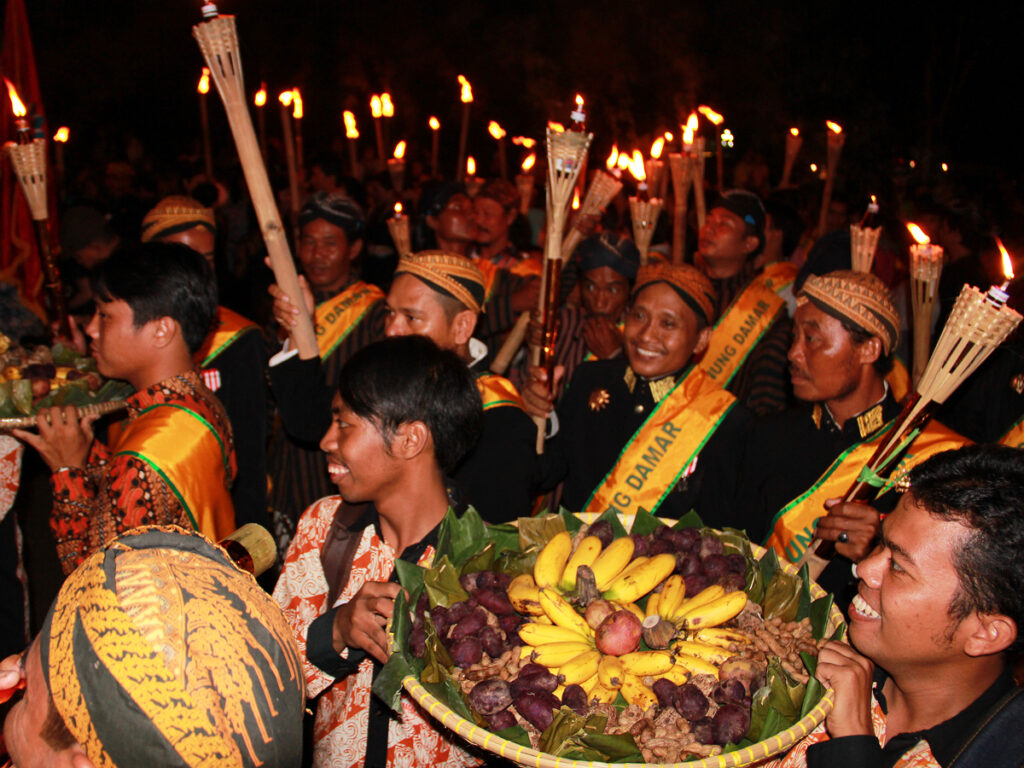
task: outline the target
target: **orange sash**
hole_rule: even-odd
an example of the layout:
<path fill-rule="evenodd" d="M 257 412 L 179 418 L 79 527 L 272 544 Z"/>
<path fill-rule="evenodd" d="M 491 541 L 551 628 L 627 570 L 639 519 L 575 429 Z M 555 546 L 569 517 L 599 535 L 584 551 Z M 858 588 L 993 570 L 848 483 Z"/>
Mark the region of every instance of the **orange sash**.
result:
<path fill-rule="evenodd" d="M 194 360 L 200 368 L 207 368 L 214 359 L 245 333 L 251 331 L 258 330 L 258 326 L 242 316 L 225 307 L 218 306 L 217 311 L 217 319 L 215 328 L 207 337 L 201 347 L 194 355 Z"/>
<path fill-rule="evenodd" d="M 318 305 L 315 310 L 314 323 L 315 334 L 321 358 L 325 362 L 362 319 L 373 304 L 384 298 L 385 294 L 376 286 L 358 281 L 333 298 Z"/>
<path fill-rule="evenodd" d="M 1021 417 L 999 441 L 1001 444 L 1020 449 L 1024 449 L 1024 417 Z"/>
<path fill-rule="evenodd" d="M 475 382 L 483 402 L 483 410 L 488 410 L 492 408 L 507 406 L 514 406 L 523 409 L 523 403 L 520 395 L 512 382 L 501 376 L 490 373 L 482 373 L 476 377 Z"/>

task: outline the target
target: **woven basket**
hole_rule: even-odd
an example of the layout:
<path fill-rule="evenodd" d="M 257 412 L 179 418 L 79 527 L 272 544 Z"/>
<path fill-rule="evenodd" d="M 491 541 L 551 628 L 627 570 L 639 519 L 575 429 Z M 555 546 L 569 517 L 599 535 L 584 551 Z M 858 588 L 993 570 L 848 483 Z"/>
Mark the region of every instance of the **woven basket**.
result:
<path fill-rule="evenodd" d="M 104 415 L 126 408 L 126 400 L 121 399 L 77 407 L 78 418 L 93 415 Z M 37 415 L 29 415 L 20 417 L 0 418 L 0 429 L 20 428 L 33 427 L 37 422 Z"/>
<path fill-rule="evenodd" d="M 412 675 L 403 679 L 403 687 L 421 707 L 441 724 L 471 743 L 518 764 L 530 768 L 735 768 L 752 765 L 788 750 L 822 723 L 834 705 L 834 692 L 829 688 L 816 706 L 802 719 L 786 730 L 748 747 L 724 754 L 688 762 L 667 764 L 641 763 L 611 763 L 561 758 L 506 740 L 463 718 L 434 696 Z M 828 629 L 833 630 L 842 619 L 841 612 L 833 605 Z M 816 599 L 827 594 L 813 581 L 810 586 L 812 599 Z M 751 544 L 754 554 L 759 559 L 767 552 L 764 548 Z M 589 523 L 599 515 L 581 512 L 578 517 Z M 780 567 L 788 573 L 798 573 L 792 564 L 781 562 Z M 624 520 L 627 529 L 631 526 Z"/>

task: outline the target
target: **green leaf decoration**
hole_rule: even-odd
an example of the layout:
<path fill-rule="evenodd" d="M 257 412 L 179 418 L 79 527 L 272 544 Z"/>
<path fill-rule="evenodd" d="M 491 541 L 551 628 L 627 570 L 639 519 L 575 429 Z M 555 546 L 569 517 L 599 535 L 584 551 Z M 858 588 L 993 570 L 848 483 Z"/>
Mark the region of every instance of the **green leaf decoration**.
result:
<path fill-rule="evenodd" d="M 632 526 L 629 533 L 641 535 L 646 535 L 650 534 L 663 525 L 656 517 L 647 510 L 641 507 L 634 517 Z"/>
<path fill-rule="evenodd" d="M 819 598 L 811 603 L 808 615 L 810 619 L 812 634 L 815 640 L 820 640 L 824 638 L 828 629 L 828 625 L 831 611 L 835 600 L 831 594 L 828 594 L 823 597 Z"/>
<path fill-rule="evenodd" d="M 452 554 L 452 561 L 458 563 L 464 562 L 467 558 L 480 551 L 484 540 L 485 524 L 479 515 L 473 507 L 469 507 L 460 518 L 456 519 L 450 526 L 450 531 Z"/>
<path fill-rule="evenodd" d="M 599 521 L 606 521 L 612 526 L 613 532 L 613 538 L 619 538 L 628 534 L 628 532 L 620 521 L 618 514 L 610 509 L 608 509 L 599 516 L 593 521 L 595 523 Z"/>
<path fill-rule="evenodd" d="M 522 552 L 533 547 L 541 548 L 557 534 L 566 530 L 565 522 L 559 515 L 549 514 L 530 518 L 522 518 L 518 519 L 519 527 L 519 547 Z"/>
<path fill-rule="evenodd" d="M 531 747 L 531 743 L 529 734 L 522 726 L 517 725 L 495 732 L 496 736 L 525 747 Z"/>
<path fill-rule="evenodd" d="M 404 593 L 400 592 L 395 599 L 392 630 L 396 646 L 373 682 L 372 690 L 395 712 L 401 711 L 400 700 L 403 680 L 408 676 L 414 674 L 406 649 L 406 645 L 411 626 L 409 615 L 409 609 Z"/>
<path fill-rule="evenodd" d="M 597 756 L 584 758 L 595 761 L 612 762 L 643 762 L 642 755 L 632 735 L 628 733 L 615 735 L 608 735 L 601 733 L 588 733 L 578 737 L 579 742 Z"/>
<path fill-rule="evenodd" d="M 799 572 L 801 583 L 798 595 L 798 602 L 797 609 L 794 620 L 800 621 L 809 615 L 811 602 L 811 596 L 810 585 L 812 580 L 810 576 L 808 567 L 805 563 Z"/>
<path fill-rule="evenodd" d="M 800 709 L 800 718 L 806 717 L 809 712 L 818 704 L 825 692 L 825 688 L 814 676 L 817 664 L 817 657 L 802 652 L 800 655 L 806 669 L 810 677 Z"/>
<path fill-rule="evenodd" d="M 584 525 L 583 521 L 575 514 L 563 506 L 560 506 L 558 514 L 562 519 L 565 524 L 567 530 L 571 535 L 575 535 Z"/>
<path fill-rule="evenodd" d="M 704 522 L 698 513 L 695 510 L 691 510 L 681 517 L 672 527 L 676 530 L 680 530 L 686 528 L 704 528 Z"/>
<path fill-rule="evenodd" d="M 783 621 L 793 621 L 797 614 L 802 583 L 799 576 L 786 573 L 780 569 L 774 573 L 767 585 L 763 602 L 763 615 L 765 619 L 779 618 Z"/>
<path fill-rule="evenodd" d="M 554 715 L 552 722 L 540 737 L 538 750 L 547 754 L 560 755 L 571 737 L 583 729 L 586 719 L 578 715 L 566 706 L 562 706 Z"/>
<path fill-rule="evenodd" d="M 495 561 L 495 551 L 493 541 L 485 545 L 483 549 L 469 557 L 459 570 L 461 575 L 473 573 L 486 570 L 491 570 Z"/>
<path fill-rule="evenodd" d="M 443 556 L 439 561 L 435 559 L 434 566 L 425 573 L 423 578 L 431 606 L 440 605 L 448 607 L 454 603 L 467 600 L 469 596 L 460 584 L 458 570 L 447 557 Z"/>

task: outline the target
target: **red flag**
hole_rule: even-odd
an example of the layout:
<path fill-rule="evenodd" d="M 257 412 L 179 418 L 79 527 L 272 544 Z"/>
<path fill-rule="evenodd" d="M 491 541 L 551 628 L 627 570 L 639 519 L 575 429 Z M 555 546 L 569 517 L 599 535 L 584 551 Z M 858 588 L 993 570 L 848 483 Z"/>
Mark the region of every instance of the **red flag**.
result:
<path fill-rule="evenodd" d="M 17 284 L 23 302 L 40 316 L 46 318 L 43 306 L 43 275 L 32 222 L 27 203 L 17 181 L 9 158 L 5 154 L 0 160 L 2 201 L 0 217 L 0 280 Z M 46 130 L 33 50 L 24 0 L 7 0 L 3 31 L 3 41 L 0 53 L 0 74 L 14 84 L 28 111 L 28 118 L 33 125 L 39 124 L 41 130 Z M 6 105 L 0 114 L 0 137 L 4 142 L 16 140 L 12 112 L 8 99 L 2 98 Z"/>

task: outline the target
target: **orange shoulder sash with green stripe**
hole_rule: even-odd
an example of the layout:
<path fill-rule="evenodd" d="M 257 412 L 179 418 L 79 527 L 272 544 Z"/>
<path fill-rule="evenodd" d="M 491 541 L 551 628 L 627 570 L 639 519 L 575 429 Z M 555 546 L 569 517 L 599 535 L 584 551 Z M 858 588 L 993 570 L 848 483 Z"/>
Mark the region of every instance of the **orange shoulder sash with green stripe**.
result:
<path fill-rule="evenodd" d="M 483 402 L 483 410 L 488 410 L 492 408 L 510 406 L 523 409 L 523 403 L 520 395 L 512 382 L 501 376 L 490 373 L 482 373 L 476 377 L 475 382 Z"/>
<path fill-rule="evenodd" d="M 194 360 L 200 368 L 208 367 L 213 360 L 247 332 L 258 330 L 258 326 L 239 314 L 225 307 L 217 306 L 216 325 L 213 331 L 208 335 L 200 349 L 194 354 Z"/>
<path fill-rule="evenodd" d="M 485 293 L 485 303 L 491 299 L 496 281 L 500 268 L 488 260 L 483 258 L 477 258 L 473 260 L 474 265 L 479 269 L 483 278 Z"/>
<path fill-rule="evenodd" d="M 879 444 L 886 440 L 895 423 L 894 419 L 881 427 L 877 432 L 843 452 L 811 487 L 784 507 L 773 519 L 772 530 L 765 544 L 774 548 L 778 554 L 791 562 L 797 562 L 813 540 L 817 521 L 826 512 L 824 504 L 827 499 L 842 497 L 854 482 L 864 475 L 864 481 L 879 489 L 875 499 L 889 491 L 896 480 L 904 475 L 907 470 L 940 452 L 961 447 L 971 441 L 933 420 L 912 440 L 906 453 L 888 479 L 870 476 L 865 469 Z"/>
<path fill-rule="evenodd" d="M 772 274 L 766 277 L 764 272 L 752 281 L 728 307 L 713 329 L 708 348 L 698 364 L 711 380 L 721 387 L 727 386 L 779 313 L 784 309 L 787 301 L 773 288 L 781 278 L 773 276 L 778 270 L 773 270 Z"/>
<path fill-rule="evenodd" d="M 321 359 L 325 362 L 363 318 L 372 305 L 383 298 L 385 294 L 377 286 L 358 281 L 336 296 L 318 305 L 315 310 L 314 319 L 315 334 Z"/>
<path fill-rule="evenodd" d="M 898 357 L 894 355 L 893 362 L 893 368 L 885 377 L 894 398 L 897 402 L 901 402 L 904 398 L 911 390 L 911 386 L 910 375 L 903 361 Z"/>
<path fill-rule="evenodd" d="M 217 542 L 235 529 L 235 515 L 228 487 L 230 461 L 226 447 L 213 425 L 200 414 L 185 406 L 167 403 L 158 403 L 145 409 L 126 428 L 115 449 L 114 456 L 128 455 L 142 460 L 160 476 L 179 500 L 194 528 Z"/>
<path fill-rule="evenodd" d="M 735 403 L 735 398 L 710 379 L 700 368 L 693 367 L 657 405 L 623 449 L 616 463 L 597 487 L 584 507 L 584 511 L 601 513 L 609 509 L 628 515 L 636 514 L 641 507 L 653 514 L 720 425 Z"/>
<path fill-rule="evenodd" d="M 541 259 L 535 256 L 530 256 L 520 260 L 511 266 L 507 271 L 518 276 L 528 277 L 532 276 L 539 277 L 543 274 L 543 263 Z"/>
<path fill-rule="evenodd" d="M 755 278 L 754 282 L 759 282 L 777 294 L 781 294 L 787 289 L 791 287 L 798 273 L 798 267 L 790 261 L 778 261 L 765 266 L 759 275 Z"/>
<path fill-rule="evenodd" d="M 1021 417 L 1008 431 L 999 441 L 1001 444 L 1020 449 L 1024 449 L 1024 417 Z"/>

